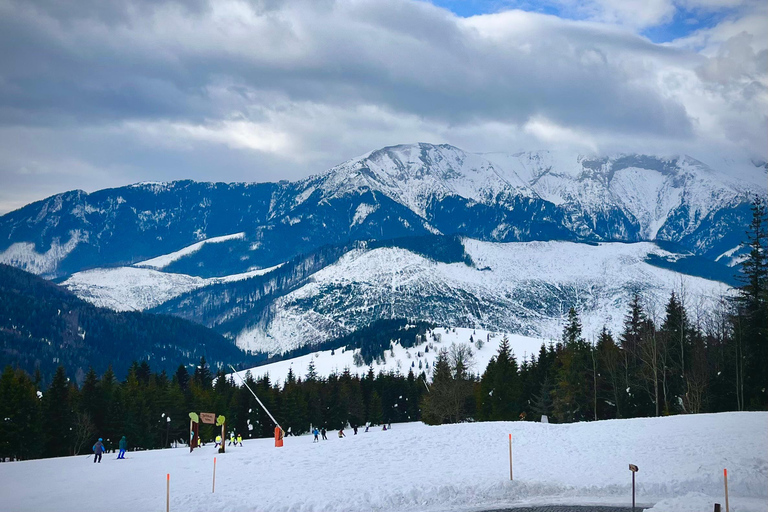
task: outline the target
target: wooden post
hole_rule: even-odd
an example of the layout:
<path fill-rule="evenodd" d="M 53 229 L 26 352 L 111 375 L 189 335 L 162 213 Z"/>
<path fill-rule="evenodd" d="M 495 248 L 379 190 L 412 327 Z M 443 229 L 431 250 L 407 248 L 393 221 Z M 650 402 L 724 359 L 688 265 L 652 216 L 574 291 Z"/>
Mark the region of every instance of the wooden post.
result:
<path fill-rule="evenodd" d="M 727 469 L 724 469 L 724 477 L 725 497 L 725 504 L 726 512 L 729 512 L 729 501 L 728 492 L 727 473 Z"/>
<path fill-rule="evenodd" d="M 213 474 L 213 478 L 212 493 L 215 493 L 215 482 L 216 464 L 216 457 L 214 457 Z"/>
<path fill-rule="evenodd" d="M 166 512 L 169 512 L 170 508 L 169 507 L 170 485 L 170 476 L 171 475 L 167 474 L 167 487 L 166 506 Z"/>
<path fill-rule="evenodd" d="M 513 469 L 512 448 L 512 436 L 510 432 L 509 437 L 509 452 L 510 472 L 510 479 L 512 482 L 513 478 Z"/>

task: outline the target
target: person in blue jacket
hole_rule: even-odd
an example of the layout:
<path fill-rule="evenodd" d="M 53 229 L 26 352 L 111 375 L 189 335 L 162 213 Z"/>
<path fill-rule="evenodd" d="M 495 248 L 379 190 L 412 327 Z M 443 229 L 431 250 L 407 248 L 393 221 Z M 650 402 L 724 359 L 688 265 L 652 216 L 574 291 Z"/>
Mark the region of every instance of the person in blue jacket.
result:
<path fill-rule="evenodd" d="M 100 463 L 103 454 L 106 450 L 103 444 L 103 439 L 99 438 L 97 442 L 93 447 L 94 457 L 94 463 L 98 462 Z"/>
<path fill-rule="evenodd" d="M 117 459 L 124 459 L 125 453 L 126 452 L 127 444 L 126 436 L 122 436 L 121 440 L 119 442 L 119 453 Z"/>
<path fill-rule="evenodd" d="M 317 427 L 315 427 L 313 431 L 314 437 L 314 439 L 313 443 L 318 442 L 319 442 L 319 438 L 318 437 L 320 432 L 319 431 Z"/>

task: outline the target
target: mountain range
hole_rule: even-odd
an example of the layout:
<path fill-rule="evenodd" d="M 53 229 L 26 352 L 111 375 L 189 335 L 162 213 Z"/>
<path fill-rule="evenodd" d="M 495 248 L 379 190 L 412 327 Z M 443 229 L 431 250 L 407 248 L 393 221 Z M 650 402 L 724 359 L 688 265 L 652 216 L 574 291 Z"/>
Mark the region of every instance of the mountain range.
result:
<path fill-rule="evenodd" d="M 605 324 L 616 329 L 631 294 L 639 291 L 657 303 L 682 284 L 703 304 L 724 294 L 745 251 L 742 242 L 751 216 L 749 204 L 755 195 L 766 196 L 766 163 L 722 161 L 709 165 L 688 156 L 662 157 L 643 155 L 587 156 L 550 151 L 509 154 L 472 154 L 451 146 L 421 143 L 379 149 L 301 181 L 272 183 L 144 183 L 89 193 L 72 190 L 29 205 L 0 217 L 0 261 L 59 281 L 86 300 L 118 310 L 146 310 L 176 315 L 210 326 L 247 349 L 275 354 L 342 335 L 382 318 L 414 318 L 449 326 L 472 327 L 544 337 L 555 336 L 565 310 L 572 305 L 580 308 L 590 329 Z"/>

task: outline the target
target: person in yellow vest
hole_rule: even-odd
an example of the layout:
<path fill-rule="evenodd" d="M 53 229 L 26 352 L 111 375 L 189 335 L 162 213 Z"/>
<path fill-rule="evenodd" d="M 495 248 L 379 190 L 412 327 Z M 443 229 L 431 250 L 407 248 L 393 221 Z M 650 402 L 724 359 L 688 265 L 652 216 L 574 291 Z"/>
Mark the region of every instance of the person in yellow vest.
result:
<path fill-rule="evenodd" d="M 237 437 L 237 441 L 240 447 L 241 446 L 242 448 L 242 435 L 238 435 Z"/>
<path fill-rule="evenodd" d="M 228 445 L 233 445 L 233 443 L 236 447 L 237 441 L 234 432 L 230 434 L 230 440 Z"/>
<path fill-rule="evenodd" d="M 217 435 L 215 439 L 215 448 L 220 446 L 221 444 L 222 446 L 222 437 L 219 435 Z"/>

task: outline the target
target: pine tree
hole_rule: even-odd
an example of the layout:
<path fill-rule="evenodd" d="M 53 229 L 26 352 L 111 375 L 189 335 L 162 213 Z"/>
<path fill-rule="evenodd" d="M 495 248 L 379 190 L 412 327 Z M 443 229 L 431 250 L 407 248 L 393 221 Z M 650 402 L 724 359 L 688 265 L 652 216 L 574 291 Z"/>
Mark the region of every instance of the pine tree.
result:
<path fill-rule="evenodd" d="M 553 413 L 559 421 L 570 422 L 594 418 L 593 401 L 593 390 L 590 385 L 593 380 L 590 371 L 592 367 L 591 348 L 582 337 L 581 322 L 575 309 L 571 307 L 568 314 L 568 320 L 562 335 L 562 343 L 559 347 L 558 356 L 559 364 L 554 391 L 553 404 Z"/>
<path fill-rule="evenodd" d="M 747 235 L 748 244 L 750 251 L 747 258 L 742 264 L 739 278 L 742 284 L 739 288 L 736 300 L 737 312 L 734 320 L 735 334 L 739 355 L 737 362 L 740 370 L 743 404 L 752 409 L 762 409 L 768 406 L 768 229 L 767 207 L 764 199 L 756 197 L 752 204 L 752 218 Z"/>
<path fill-rule="evenodd" d="M 71 455 L 73 446 L 74 413 L 71 401 L 71 387 L 69 383 L 63 366 L 59 365 L 49 388 L 43 397 L 43 430 L 45 442 L 45 455 L 53 457 L 58 456 Z"/>

